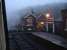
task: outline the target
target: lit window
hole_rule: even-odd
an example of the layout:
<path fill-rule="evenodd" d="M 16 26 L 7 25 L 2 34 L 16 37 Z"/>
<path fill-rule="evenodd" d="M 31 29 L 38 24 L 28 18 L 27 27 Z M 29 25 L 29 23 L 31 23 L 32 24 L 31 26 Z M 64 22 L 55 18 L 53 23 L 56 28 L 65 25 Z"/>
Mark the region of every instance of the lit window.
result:
<path fill-rule="evenodd" d="M 33 30 L 30 28 L 28 28 L 28 30 Z"/>

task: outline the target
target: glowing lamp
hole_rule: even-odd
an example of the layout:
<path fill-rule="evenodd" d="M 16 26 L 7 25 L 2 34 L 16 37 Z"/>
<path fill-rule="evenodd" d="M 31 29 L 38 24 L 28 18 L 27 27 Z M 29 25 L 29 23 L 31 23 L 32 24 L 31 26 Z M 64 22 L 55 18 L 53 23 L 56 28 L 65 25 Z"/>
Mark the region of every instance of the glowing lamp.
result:
<path fill-rule="evenodd" d="M 44 22 L 40 22 L 40 24 L 44 24 Z"/>
<path fill-rule="evenodd" d="M 50 16 L 50 14 L 48 12 L 46 15 L 46 18 L 49 18 Z"/>

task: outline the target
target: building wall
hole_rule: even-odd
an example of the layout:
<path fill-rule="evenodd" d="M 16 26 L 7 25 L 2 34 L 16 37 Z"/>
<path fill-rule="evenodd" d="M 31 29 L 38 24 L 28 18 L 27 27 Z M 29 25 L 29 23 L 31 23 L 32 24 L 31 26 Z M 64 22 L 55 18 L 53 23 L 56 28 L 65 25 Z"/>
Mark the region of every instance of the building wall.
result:
<path fill-rule="evenodd" d="M 63 25 L 64 37 L 66 37 L 67 39 L 67 30 L 65 30 L 67 26 L 66 22 L 67 24 L 67 9 L 63 9 L 62 11 L 61 9 L 61 13 L 63 17 Z"/>
<path fill-rule="evenodd" d="M 61 21 L 55 21 L 55 33 L 61 35 L 62 35 L 63 31 L 63 22 Z"/>

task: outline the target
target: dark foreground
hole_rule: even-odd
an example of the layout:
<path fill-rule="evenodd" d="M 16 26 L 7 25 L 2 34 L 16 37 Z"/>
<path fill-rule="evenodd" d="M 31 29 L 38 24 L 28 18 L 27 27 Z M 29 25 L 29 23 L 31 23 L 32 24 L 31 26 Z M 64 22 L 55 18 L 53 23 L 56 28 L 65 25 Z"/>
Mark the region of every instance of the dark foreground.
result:
<path fill-rule="evenodd" d="M 52 50 L 50 49 L 58 50 L 60 49 L 67 50 L 65 49 L 64 48 L 51 43 L 49 41 L 45 40 L 33 35 L 30 33 L 19 33 L 13 32 L 15 33 L 11 32 L 13 33 L 9 33 L 9 49 L 12 50 Z"/>

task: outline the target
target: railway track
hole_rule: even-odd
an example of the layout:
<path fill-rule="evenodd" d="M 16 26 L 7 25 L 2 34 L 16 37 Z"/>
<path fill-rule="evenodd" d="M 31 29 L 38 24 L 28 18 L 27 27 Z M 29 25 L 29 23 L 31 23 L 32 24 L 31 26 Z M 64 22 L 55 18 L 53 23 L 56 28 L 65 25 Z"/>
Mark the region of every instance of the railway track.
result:
<path fill-rule="evenodd" d="M 12 48 L 15 50 L 15 49 L 18 50 L 47 50 L 49 49 L 45 46 L 46 47 L 43 47 L 35 41 L 33 39 L 32 34 L 28 33 L 11 33 L 14 34 L 9 36 L 13 36 L 9 38 L 10 48 L 14 47 Z M 11 43 L 11 41 L 12 41 L 12 42 Z M 12 46 L 12 44 L 13 44 L 13 45 Z M 14 44 L 15 44 L 15 45 L 14 46 Z"/>
<path fill-rule="evenodd" d="M 13 32 L 15 33 L 9 33 L 9 48 L 12 50 L 50 50 L 55 49 L 53 50 L 58 49 L 60 49 L 67 50 L 63 48 L 52 43 L 48 41 L 33 35 L 30 33 L 17 32 Z"/>

